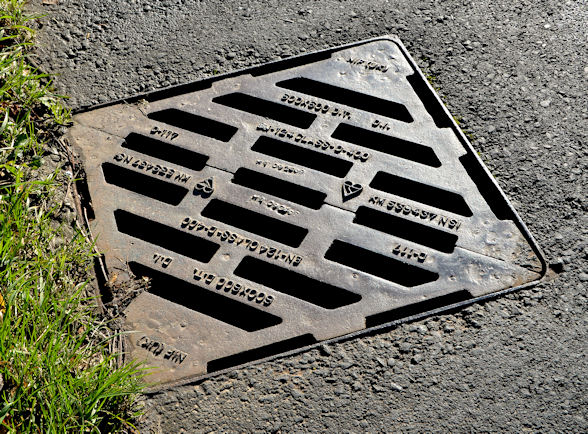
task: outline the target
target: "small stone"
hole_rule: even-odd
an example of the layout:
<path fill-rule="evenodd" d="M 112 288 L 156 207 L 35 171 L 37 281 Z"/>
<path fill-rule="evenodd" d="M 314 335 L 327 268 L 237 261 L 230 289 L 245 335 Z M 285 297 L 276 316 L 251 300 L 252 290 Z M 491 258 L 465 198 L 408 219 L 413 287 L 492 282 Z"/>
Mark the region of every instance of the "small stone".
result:
<path fill-rule="evenodd" d="M 411 363 L 416 364 L 420 363 L 423 359 L 423 356 L 420 354 L 416 354 L 412 357 L 411 362 Z"/>
<path fill-rule="evenodd" d="M 277 377 L 276 380 L 282 383 L 286 383 L 288 381 L 289 377 L 289 376 L 284 374 Z"/>
<path fill-rule="evenodd" d="M 456 330 L 454 326 L 450 324 L 446 324 L 444 327 L 444 332 L 449 333 L 450 333 Z"/>
<path fill-rule="evenodd" d="M 261 396 L 258 400 L 258 402 L 263 403 L 269 403 L 273 402 L 275 398 L 273 396 L 269 395 L 263 395 L 265 396 Z M 295 398 L 294 391 L 293 389 L 292 394 Z M 295 391 L 299 393 L 301 392 Z"/>
<path fill-rule="evenodd" d="M 580 281 L 584 282 L 588 281 L 588 274 L 583 272 L 579 274 L 579 277 L 578 275 Z"/>
<path fill-rule="evenodd" d="M 392 383 L 391 381 L 390 386 L 393 390 L 399 391 L 402 391 L 403 389 L 403 387 L 393 382 Z"/>
<path fill-rule="evenodd" d="M 402 353 L 406 353 L 410 352 L 412 347 L 410 343 L 406 342 L 402 342 L 399 346 L 399 351 Z"/>
<path fill-rule="evenodd" d="M 540 105 L 545 108 L 549 107 L 551 103 L 551 101 L 549 100 L 544 100 L 540 102 Z"/>
<path fill-rule="evenodd" d="M 332 356 L 333 353 L 331 349 L 328 345 L 321 345 L 319 349 L 321 354 L 324 356 Z"/>
<path fill-rule="evenodd" d="M 417 325 L 412 325 L 409 329 L 410 332 L 416 332 L 419 334 L 423 335 L 427 333 L 428 329 L 426 325 L 422 324 L 415 324 Z"/>
<path fill-rule="evenodd" d="M 300 391 L 296 389 L 292 389 L 291 394 L 293 398 L 298 399 L 302 398 L 303 397 L 303 393 Z"/>
<path fill-rule="evenodd" d="M 230 60 L 236 57 L 236 53 L 234 52 L 230 52 L 226 54 L 226 59 Z"/>
<path fill-rule="evenodd" d="M 258 412 L 256 416 L 257 416 L 258 419 L 263 420 L 268 420 L 272 417 L 270 413 L 268 412 L 260 411 L 262 412 Z"/>

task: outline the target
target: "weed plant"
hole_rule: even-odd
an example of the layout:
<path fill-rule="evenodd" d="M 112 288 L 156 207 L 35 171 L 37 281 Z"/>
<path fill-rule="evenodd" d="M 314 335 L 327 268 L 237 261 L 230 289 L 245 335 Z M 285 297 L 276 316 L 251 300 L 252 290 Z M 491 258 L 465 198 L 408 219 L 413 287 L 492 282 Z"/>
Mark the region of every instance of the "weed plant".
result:
<path fill-rule="evenodd" d="M 52 135 L 58 126 L 69 122 L 69 111 L 64 108 L 59 97 L 53 94 L 48 77 L 31 67 L 27 58 L 33 43 L 33 31 L 27 25 L 33 18 L 24 13 L 24 0 L 0 0 L 0 432 L 93 432 L 134 431 L 130 421 L 135 415 L 133 401 L 140 390 L 140 367 L 133 364 L 118 366 L 118 355 L 109 351 L 112 333 L 107 332 L 108 324 L 96 314 L 95 304 L 86 287 L 93 258 L 92 247 L 80 231 L 59 216 L 62 203 L 57 199 L 67 187 L 61 183 L 73 182 L 59 168 L 43 171 L 46 154 Z"/>

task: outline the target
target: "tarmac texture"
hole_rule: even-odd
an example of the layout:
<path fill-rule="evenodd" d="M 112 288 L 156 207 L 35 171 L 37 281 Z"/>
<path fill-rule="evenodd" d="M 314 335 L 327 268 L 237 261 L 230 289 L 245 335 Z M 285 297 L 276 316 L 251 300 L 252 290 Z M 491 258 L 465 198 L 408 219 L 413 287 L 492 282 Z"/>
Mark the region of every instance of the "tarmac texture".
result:
<path fill-rule="evenodd" d="M 588 238 L 587 220 L 588 148 L 586 141 L 588 61 L 588 4 L 586 0 L 560 1 L 325 1 L 60 0 L 57 5 L 43 5 L 37 0 L 30 7 L 47 14 L 42 20 L 36 61 L 44 71 L 57 74 L 56 83 L 60 91 L 71 96 L 70 107 L 80 108 L 301 53 L 387 34 L 397 34 L 438 90 L 464 130 L 472 136 L 474 146 L 543 249 L 552 267 L 549 278 L 538 286 L 461 310 L 402 325 L 392 330 L 315 349 L 146 397 L 146 414 L 140 425 L 141 432 L 284 431 L 340 431 L 467 432 L 494 431 L 588 432 L 586 387 L 588 338 L 587 334 Z"/>

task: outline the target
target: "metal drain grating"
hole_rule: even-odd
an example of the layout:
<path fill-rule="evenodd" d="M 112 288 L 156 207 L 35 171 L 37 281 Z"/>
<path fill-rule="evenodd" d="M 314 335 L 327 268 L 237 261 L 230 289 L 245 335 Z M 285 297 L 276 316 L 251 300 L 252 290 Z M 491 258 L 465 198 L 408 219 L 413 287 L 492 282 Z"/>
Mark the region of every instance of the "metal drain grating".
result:
<path fill-rule="evenodd" d="M 239 365 L 410 317 L 536 282 L 543 276 L 546 266 L 532 238 L 399 41 L 389 36 L 336 48 L 182 86 L 78 114 L 70 137 L 83 154 L 95 218 L 92 224 L 109 271 L 124 279 L 127 271 L 151 278 L 152 289 L 136 298 L 126 311 L 131 356 L 160 368 L 150 380 L 166 383 L 185 381 Z"/>

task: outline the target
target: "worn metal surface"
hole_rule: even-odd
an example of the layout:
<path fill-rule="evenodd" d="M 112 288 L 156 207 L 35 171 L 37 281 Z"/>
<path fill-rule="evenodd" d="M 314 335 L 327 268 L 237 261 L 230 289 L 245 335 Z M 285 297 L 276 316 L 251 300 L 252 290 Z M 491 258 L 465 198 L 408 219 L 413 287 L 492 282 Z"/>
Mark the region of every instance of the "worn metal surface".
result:
<path fill-rule="evenodd" d="M 137 297 L 125 312 L 131 355 L 157 368 L 150 380 L 169 384 L 193 379 L 237 365 L 376 327 L 414 315 L 536 282 L 544 274 L 545 264 L 531 237 L 398 40 L 388 36 L 219 77 L 78 114 L 69 136 L 83 155 L 95 218 L 92 225 L 110 272 L 151 277 L 152 290 Z"/>

